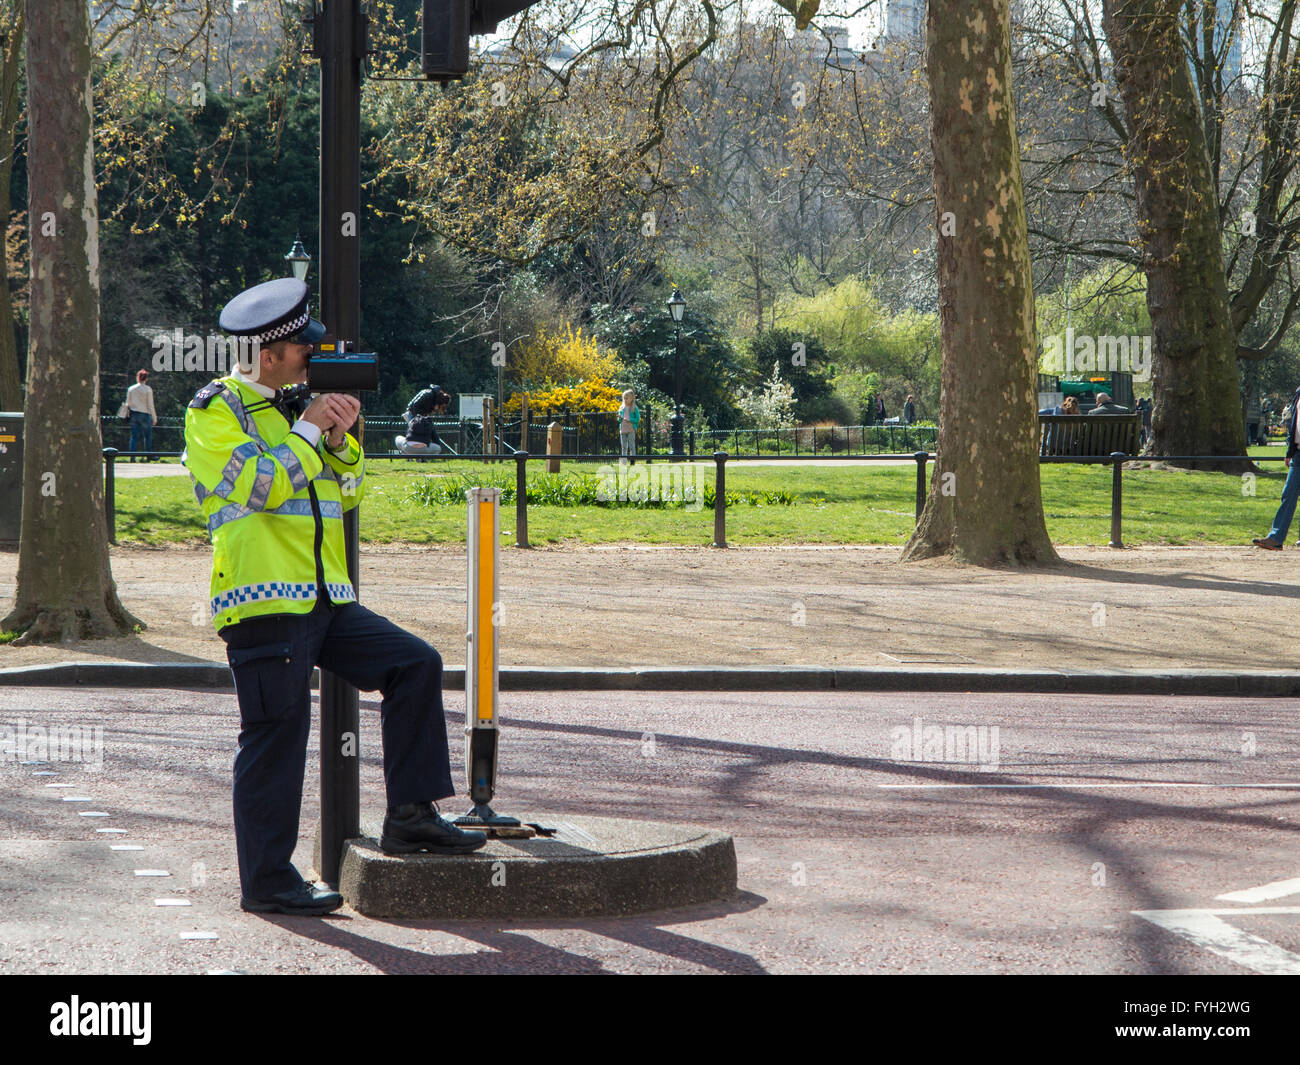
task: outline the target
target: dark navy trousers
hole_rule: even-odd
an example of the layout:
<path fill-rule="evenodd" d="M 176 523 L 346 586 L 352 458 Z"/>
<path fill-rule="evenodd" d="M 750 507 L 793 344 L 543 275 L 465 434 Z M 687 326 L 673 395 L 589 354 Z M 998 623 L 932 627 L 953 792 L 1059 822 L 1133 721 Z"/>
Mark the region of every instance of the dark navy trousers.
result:
<path fill-rule="evenodd" d="M 311 713 L 310 677 L 317 664 L 363 691 L 380 690 L 384 777 L 389 806 L 439 800 L 453 795 L 442 697 L 442 659 L 431 645 L 357 603 L 331 604 L 320 600 L 309 615 L 282 614 L 249 619 L 221 629 L 237 691 L 241 725 L 234 765 L 233 808 L 241 887 L 245 898 L 263 899 L 298 886 L 303 879 L 290 862 L 297 843 Z"/>

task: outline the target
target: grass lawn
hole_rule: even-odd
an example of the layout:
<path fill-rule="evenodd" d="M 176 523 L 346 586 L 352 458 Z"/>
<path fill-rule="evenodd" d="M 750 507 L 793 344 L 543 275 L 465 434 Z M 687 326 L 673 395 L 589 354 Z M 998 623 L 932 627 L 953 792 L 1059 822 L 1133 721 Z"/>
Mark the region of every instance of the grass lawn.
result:
<path fill-rule="evenodd" d="M 820 543 L 903 544 L 913 527 L 915 467 L 804 466 L 728 468 L 727 493 L 790 492 L 796 501 L 791 505 L 734 503 L 727 508 L 727 539 L 736 544 L 797 542 Z M 1286 467 L 1270 462 L 1252 486 L 1236 475 L 1170 470 L 1128 469 L 1123 476 L 1125 544 L 1245 544 L 1268 531 L 1279 498 Z M 361 529 L 364 542 L 463 543 L 466 521 L 465 504 L 421 505 L 411 498 L 412 485 L 422 478 L 443 478 L 467 474 L 486 484 L 514 484 L 514 465 L 454 461 L 422 463 L 376 460 L 367 467 Z M 533 544 L 565 541 L 706 544 L 712 540 L 713 510 L 674 506 L 654 507 L 631 502 L 613 505 L 528 506 L 529 536 Z M 118 542 L 154 545 L 206 541 L 205 529 L 188 480 L 180 478 L 119 479 L 116 485 Z M 1111 471 L 1107 466 L 1042 465 L 1043 503 L 1052 540 L 1062 545 L 1104 545 L 1109 538 Z M 502 505 L 502 543 L 514 541 L 514 503 Z M 596 464 L 565 463 L 560 478 L 597 475 Z M 1281 455 L 1280 448 L 1251 448 L 1251 455 Z M 702 464 L 703 480 L 712 487 L 715 468 Z M 531 464 L 530 483 L 541 475 L 541 464 Z M 656 462 L 647 469 L 660 471 L 668 464 Z"/>

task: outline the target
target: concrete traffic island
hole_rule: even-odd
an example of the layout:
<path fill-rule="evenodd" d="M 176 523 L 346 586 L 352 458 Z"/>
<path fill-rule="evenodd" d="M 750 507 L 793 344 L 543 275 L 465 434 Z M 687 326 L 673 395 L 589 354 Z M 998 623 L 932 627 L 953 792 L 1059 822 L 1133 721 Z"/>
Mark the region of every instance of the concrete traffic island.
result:
<path fill-rule="evenodd" d="M 385 855 L 379 848 L 380 822 L 362 820 L 363 838 L 347 840 L 344 845 L 338 889 L 352 908 L 369 917 L 458 919 L 509 918 L 570 918 L 630 915 L 732 898 L 737 893 L 737 863 L 731 836 L 699 826 L 570 815 L 555 817 L 510 811 L 525 823 L 534 822 L 558 829 L 553 836 L 524 839 L 490 839 L 483 849 L 468 855 Z M 319 856 L 319 827 L 315 851 Z"/>

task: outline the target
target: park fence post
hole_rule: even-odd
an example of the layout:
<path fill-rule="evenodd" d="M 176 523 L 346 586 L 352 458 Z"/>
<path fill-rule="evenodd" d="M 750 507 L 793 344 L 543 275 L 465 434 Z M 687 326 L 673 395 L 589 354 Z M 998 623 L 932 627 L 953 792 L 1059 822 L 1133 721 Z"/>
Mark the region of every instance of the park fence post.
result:
<path fill-rule="evenodd" d="M 917 464 L 916 494 L 915 503 L 915 520 L 919 523 L 925 506 L 927 491 L 927 482 L 926 471 L 929 454 L 924 451 L 916 451 L 913 456 Z"/>
<path fill-rule="evenodd" d="M 560 472 L 560 460 L 559 456 L 562 446 L 562 427 L 558 421 L 552 421 L 547 429 L 546 451 L 548 456 L 547 465 L 547 472 L 553 474 Z"/>
<path fill-rule="evenodd" d="M 526 469 L 526 464 L 529 458 L 529 453 L 525 450 L 518 452 L 515 456 L 517 465 L 516 476 L 516 548 L 526 548 L 530 547 L 528 536 Z"/>
<path fill-rule="evenodd" d="M 722 548 L 727 547 L 725 530 L 726 524 L 726 506 L 725 463 L 728 456 L 725 451 L 716 451 L 713 456 L 716 463 L 714 520 L 714 532 L 713 547 Z"/>
<path fill-rule="evenodd" d="M 1111 531 L 1108 547 L 1115 548 L 1123 548 L 1122 537 L 1122 472 L 1123 464 L 1128 456 L 1122 452 L 1113 452 L 1110 457 L 1113 464 L 1112 497 L 1111 514 Z"/>
<path fill-rule="evenodd" d="M 103 448 L 103 454 L 106 463 L 105 474 L 105 507 L 109 544 L 117 545 L 115 526 L 115 460 L 119 452 L 114 448 Z"/>

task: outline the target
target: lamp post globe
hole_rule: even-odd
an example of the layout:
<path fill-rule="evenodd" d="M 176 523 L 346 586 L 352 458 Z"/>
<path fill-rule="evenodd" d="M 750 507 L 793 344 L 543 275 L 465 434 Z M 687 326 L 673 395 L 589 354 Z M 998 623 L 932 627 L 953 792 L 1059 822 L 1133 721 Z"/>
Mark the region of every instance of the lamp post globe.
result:
<path fill-rule="evenodd" d="M 675 366 L 674 371 L 675 393 L 675 411 L 671 424 L 670 445 L 672 457 L 684 457 L 684 421 L 681 402 L 680 341 L 680 326 L 683 318 L 686 302 L 678 288 L 674 286 L 673 294 L 666 302 L 675 324 Z"/>
<path fill-rule="evenodd" d="M 283 257 L 291 266 L 293 276 L 300 281 L 305 281 L 306 276 L 311 259 L 310 255 L 306 251 L 301 241 L 300 237 L 296 237 L 291 250 Z"/>

